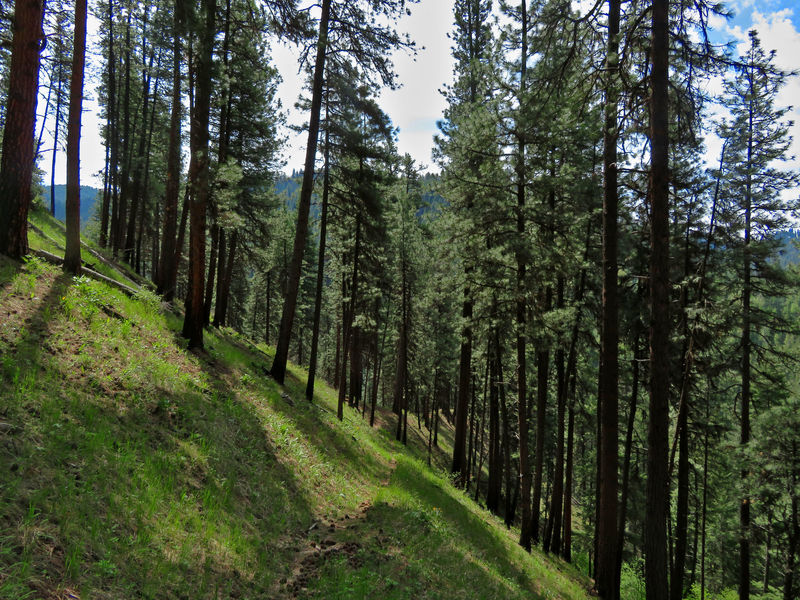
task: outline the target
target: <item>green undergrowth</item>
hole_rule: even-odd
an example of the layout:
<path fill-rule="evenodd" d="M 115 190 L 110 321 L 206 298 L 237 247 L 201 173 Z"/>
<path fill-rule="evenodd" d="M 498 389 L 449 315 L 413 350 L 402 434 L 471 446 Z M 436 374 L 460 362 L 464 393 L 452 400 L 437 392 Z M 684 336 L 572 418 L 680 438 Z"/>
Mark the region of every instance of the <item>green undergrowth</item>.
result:
<path fill-rule="evenodd" d="M 35 204 L 29 214 L 29 221 L 35 228 L 30 228 L 28 236 L 29 246 L 34 249 L 47 251 L 63 258 L 65 245 L 65 227 L 62 222 L 52 217 L 47 210 Z M 119 282 L 129 285 L 138 278 L 134 273 L 124 262 L 115 262 L 115 267 L 109 266 L 98 259 L 85 247 L 81 247 L 81 257 L 85 264 L 95 271 Z M 84 238 L 83 242 L 96 252 L 100 251 L 92 240 Z"/>
<path fill-rule="evenodd" d="M 58 269 L 33 258 L 23 265 L 0 257 L 0 598 L 327 598 L 584 598 L 587 585 L 565 564 L 520 550 L 512 533 L 454 487 L 435 465 L 444 455 L 435 453 L 433 470 L 427 466 L 423 431 L 409 423 L 410 449 L 402 447 L 387 428 L 371 429 L 364 418 L 348 407 L 343 423 L 335 419 L 335 392 L 321 382 L 313 405 L 303 399 L 305 371 L 291 366 L 286 387 L 279 386 L 267 375 L 272 349 L 257 346 L 229 331 L 207 331 L 205 352 L 188 352 L 179 334 L 181 322 L 147 291 L 132 299 L 94 280 L 68 277 Z M 382 422 L 391 426 L 391 417 L 382 412 Z"/>

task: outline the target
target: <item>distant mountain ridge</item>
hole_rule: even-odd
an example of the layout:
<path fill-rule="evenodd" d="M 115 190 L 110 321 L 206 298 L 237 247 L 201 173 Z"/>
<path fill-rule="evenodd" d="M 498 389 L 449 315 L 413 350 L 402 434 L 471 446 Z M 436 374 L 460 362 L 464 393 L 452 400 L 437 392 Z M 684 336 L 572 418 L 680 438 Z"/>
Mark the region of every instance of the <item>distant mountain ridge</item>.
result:
<path fill-rule="evenodd" d="M 89 186 L 80 186 L 80 216 L 81 228 L 83 229 L 88 222 L 93 212 L 95 203 L 102 191 L 96 188 Z M 55 193 L 55 217 L 64 223 L 65 219 L 66 184 L 54 185 Z M 49 211 L 51 199 L 51 187 L 47 186 L 43 188 L 43 204 Z"/>

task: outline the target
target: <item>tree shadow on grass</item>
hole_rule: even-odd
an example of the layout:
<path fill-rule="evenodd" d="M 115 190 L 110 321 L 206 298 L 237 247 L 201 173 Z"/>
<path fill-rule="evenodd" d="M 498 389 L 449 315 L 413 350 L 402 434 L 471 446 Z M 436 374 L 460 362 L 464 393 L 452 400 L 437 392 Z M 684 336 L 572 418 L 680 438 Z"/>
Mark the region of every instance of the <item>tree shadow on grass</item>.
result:
<path fill-rule="evenodd" d="M 304 398 L 305 380 L 293 372 L 287 372 L 286 385 L 280 386 L 268 375 L 270 357 L 260 349 L 250 347 L 220 332 L 218 340 L 222 344 L 230 344 L 246 357 L 237 362 L 253 376 L 253 382 L 249 384 L 268 405 L 269 409 L 277 414 L 299 432 L 304 442 L 310 444 L 318 458 L 324 462 L 331 474 L 343 477 L 348 481 L 362 481 L 374 483 L 386 477 L 389 472 L 388 460 L 384 461 L 370 448 L 363 447 L 357 436 L 360 426 L 349 414 L 342 424 L 335 422 L 336 417 L 327 404 L 317 397 L 312 405 Z M 217 344 L 214 350 L 224 352 Z"/>
<path fill-rule="evenodd" d="M 0 289 L 1 289 L 0 293 L 3 293 L 18 273 L 22 270 L 24 263 L 10 259 L 4 256 L 0 255 Z"/>
<path fill-rule="evenodd" d="M 447 483 L 435 477 L 420 464 L 400 457 L 390 485 L 370 510 L 367 520 L 373 530 L 379 532 L 376 543 L 365 543 L 362 560 L 356 564 L 339 561 L 334 565 L 322 565 L 319 580 L 313 583 L 310 597 L 347 598 L 348 591 L 372 582 L 364 598 L 444 598 L 460 597 L 491 598 L 585 597 L 581 588 L 566 575 L 558 572 L 558 563 L 540 555 L 529 556 L 512 541 L 499 522 L 494 526 Z M 364 534 L 361 539 L 368 540 L 369 536 Z M 418 582 L 427 582 L 423 588 Z"/>
<path fill-rule="evenodd" d="M 49 597 L 71 586 L 93 596 L 121 598 L 215 598 L 266 595 L 294 549 L 281 545 L 289 533 L 311 520 L 311 510 L 295 474 L 282 464 L 257 415 L 245 404 L 224 399 L 235 395 L 217 378 L 210 391 L 168 391 L 156 384 L 145 389 L 130 389 L 109 398 L 90 377 L 77 378 L 63 370 L 70 363 L 44 349 L 51 334 L 51 319 L 71 280 L 62 274 L 54 279 L 48 292 L 10 347 L 5 349 L 0 395 L 12 402 L 3 418 L 12 428 L 0 450 L 0 510 L 3 535 L 0 539 L 0 570 L 6 574 L 3 585 L 14 585 L 19 594 L 26 592 Z M 92 343 L 91 328 L 85 325 L 72 343 L 79 345 Z M 143 381 L 158 375 L 143 373 Z"/>

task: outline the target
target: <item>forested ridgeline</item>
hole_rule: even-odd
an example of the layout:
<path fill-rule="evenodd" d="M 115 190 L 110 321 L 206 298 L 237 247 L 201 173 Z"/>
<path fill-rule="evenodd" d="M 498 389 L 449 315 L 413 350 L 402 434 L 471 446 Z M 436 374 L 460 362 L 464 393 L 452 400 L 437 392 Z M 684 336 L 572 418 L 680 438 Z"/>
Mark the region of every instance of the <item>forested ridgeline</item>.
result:
<path fill-rule="evenodd" d="M 398 30 L 397 21 L 416 1 L 211 0 L 163 2 L 29 0 L 2 6 L 3 142 L 0 170 L 0 251 L 15 260 L 45 249 L 71 274 L 125 271 L 129 294 L 154 293 L 176 315 L 192 361 L 208 362 L 209 340 L 231 331 L 269 349 L 271 384 L 242 371 L 237 390 L 297 383 L 288 372 L 289 359 L 307 369 L 303 393 L 312 402 L 322 378 L 333 386 L 335 416 L 345 424 L 359 413 L 372 427 L 391 422 L 397 442 L 421 435 L 431 457 L 443 428 L 453 428 L 447 463 L 453 484 L 492 513 L 470 521 L 479 531 L 484 519 L 502 518 L 525 552 L 535 547 L 591 577 L 593 591 L 603 598 L 797 598 L 800 492 L 797 271 L 792 232 L 798 207 L 798 173 L 787 168 L 790 119 L 776 97 L 788 78 L 754 32 L 738 54 L 716 39 L 708 24 L 728 11 L 722 4 L 660 0 L 577 5 L 565 0 L 502 2 L 455 0 L 450 35 L 454 68 L 435 142 L 435 175 L 396 149 L 397 132 L 376 98 L 381 88 L 399 85 L 391 59 L 395 52 L 416 52 L 414 38 Z M 280 173 L 284 115 L 275 95 L 280 75 L 269 56 L 277 43 L 297 45 L 308 86 L 296 109 L 307 114 L 305 161 L 289 182 Z M 95 214 L 83 233 L 97 248 L 81 251 L 79 154 L 85 71 L 97 81 L 106 157 Z M 36 161 L 53 160 L 65 148 L 67 158 L 66 233 L 28 230 L 31 201 L 54 208 L 54 196 L 40 198 Z M 14 336 L 3 339 L 4 383 L 14 390 L 7 414 L 25 410 L 26 385 Z M 8 263 L 3 294 L 19 296 L 20 274 L 41 268 Z M 98 55 L 85 54 L 88 11 L 98 23 Z M 60 279 L 64 298 L 87 292 L 85 280 Z M 418 507 L 424 526 L 435 530 L 442 506 Z M 102 302 L 105 318 L 131 322 L 112 302 Z M 397 594 L 437 597 L 438 589 L 415 590 L 401 582 Z M 157 378 L 142 400 L 159 406 Z M 64 568 L 64 582 L 78 581 L 80 569 Z M 115 394 L 101 385 L 96 394 L 113 405 Z M 707 143 L 721 150 L 707 166 Z"/>

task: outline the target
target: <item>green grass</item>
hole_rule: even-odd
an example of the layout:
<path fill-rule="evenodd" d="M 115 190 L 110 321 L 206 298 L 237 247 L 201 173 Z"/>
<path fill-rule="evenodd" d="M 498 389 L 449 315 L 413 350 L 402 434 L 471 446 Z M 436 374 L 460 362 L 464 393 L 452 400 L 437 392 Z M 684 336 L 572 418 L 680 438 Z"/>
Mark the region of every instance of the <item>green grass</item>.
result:
<path fill-rule="evenodd" d="M 410 448 L 395 443 L 392 431 L 373 429 L 349 408 L 342 423 L 335 418 L 336 393 L 321 382 L 313 405 L 302 399 L 306 372 L 291 365 L 285 389 L 266 376 L 273 349 L 255 345 L 227 330 L 206 332 L 206 353 L 188 353 L 179 334 L 181 320 L 161 310 L 159 300 L 146 292 L 133 299 L 87 278 L 74 279 L 35 259 L 20 265 L 0 257 L 0 590 L 0 598 L 231 598 L 317 597 L 322 598 L 584 598 L 587 585 L 567 564 L 523 551 L 500 523 L 454 487 L 436 465 L 446 463 L 446 453 L 434 454 L 434 469 L 427 467 L 422 433 L 409 423 Z"/>
<path fill-rule="evenodd" d="M 32 229 L 29 230 L 29 247 L 36 249 L 43 250 L 59 256 L 63 257 L 65 245 L 65 227 L 62 222 L 52 217 L 47 210 L 40 206 L 34 206 L 29 214 L 29 221 L 45 234 L 42 235 Z M 137 277 L 127 264 L 120 261 L 116 263 L 118 268 L 111 267 L 100 261 L 84 247 L 81 247 L 81 258 L 91 268 L 99 273 L 126 285 L 131 285 L 131 281 L 136 281 Z M 83 242 L 96 251 L 100 251 L 93 241 L 82 237 Z"/>

